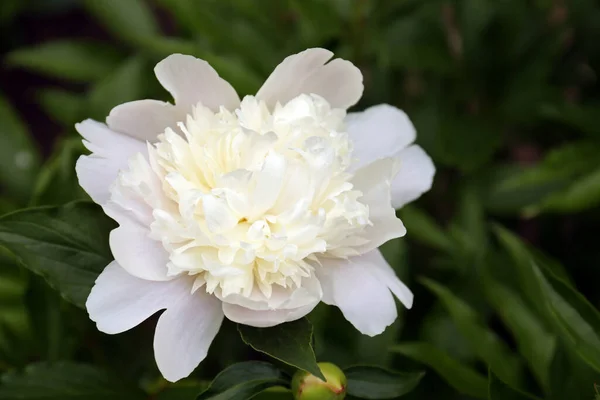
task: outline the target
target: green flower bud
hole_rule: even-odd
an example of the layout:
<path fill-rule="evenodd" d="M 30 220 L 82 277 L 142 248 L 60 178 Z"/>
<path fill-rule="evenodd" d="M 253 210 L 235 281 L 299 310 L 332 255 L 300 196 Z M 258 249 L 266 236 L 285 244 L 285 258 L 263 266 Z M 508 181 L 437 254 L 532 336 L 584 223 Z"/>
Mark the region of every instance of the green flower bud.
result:
<path fill-rule="evenodd" d="M 341 400 L 345 398 L 346 394 L 347 379 L 342 370 L 332 363 L 323 362 L 318 364 L 319 367 L 326 380 L 325 382 L 319 378 L 307 372 L 300 370 L 295 374 L 292 380 L 292 390 L 295 400 Z"/>

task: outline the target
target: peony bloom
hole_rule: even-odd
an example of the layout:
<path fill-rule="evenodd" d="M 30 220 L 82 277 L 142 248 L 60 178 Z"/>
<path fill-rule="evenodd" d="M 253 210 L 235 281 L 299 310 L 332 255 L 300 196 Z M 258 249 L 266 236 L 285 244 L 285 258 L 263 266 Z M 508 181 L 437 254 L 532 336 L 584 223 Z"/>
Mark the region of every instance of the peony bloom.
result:
<path fill-rule="evenodd" d="M 433 163 L 420 147 L 412 144 L 416 133 L 405 113 L 389 105 L 379 105 L 358 113 L 345 113 L 363 95 L 362 73 L 350 62 L 332 58 L 330 51 L 316 48 L 288 57 L 277 67 L 255 96 L 245 96 L 241 101 L 233 88 L 204 61 L 181 54 L 170 55 L 155 67 L 156 78 L 173 95 L 175 105 L 153 100 L 134 101 L 114 107 L 104 124 L 89 119 L 76 125 L 92 155 L 80 157 L 76 168 L 81 186 L 120 226 L 110 234 L 110 244 L 115 260 L 99 275 L 85 306 L 99 330 L 113 335 L 131 329 L 161 309 L 166 309 L 157 322 L 153 348 L 160 372 L 171 382 L 188 376 L 204 357 L 225 316 L 238 323 L 265 328 L 306 316 L 320 301 L 339 307 L 347 319 L 363 334 L 378 335 L 398 317 L 392 293 L 408 308 L 412 306 L 413 294 L 396 276 L 377 249 L 382 244 L 407 232 L 393 210 L 415 199 L 430 188 L 434 173 Z"/>

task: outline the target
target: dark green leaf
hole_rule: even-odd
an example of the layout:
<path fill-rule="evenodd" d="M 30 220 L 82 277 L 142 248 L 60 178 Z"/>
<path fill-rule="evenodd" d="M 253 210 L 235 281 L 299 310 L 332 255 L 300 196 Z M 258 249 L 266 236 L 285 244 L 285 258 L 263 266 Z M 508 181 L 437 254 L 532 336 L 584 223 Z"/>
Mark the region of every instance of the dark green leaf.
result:
<path fill-rule="evenodd" d="M 79 82 L 87 82 L 96 80 L 104 76 L 114 69 L 118 62 L 119 57 L 112 48 L 97 43 L 68 40 L 62 40 L 44 43 L 30 48 L 22 48 L 9 53 L 6 57 L 6 62 L 10 65 L 24 68 L 53 77 Z"/>
<path fill-rule="evenodd" d="M 275 386 L 277 387 L 272 387 L 265 390 L 261 392 L 252 398 L 254 400 L 293 400 L 293 396 L 291 390 L 287 388 L 279 386 Z"/>
<path fill-rule="evenodd" d="M 522 288 L 537 306 L 539 312 L 544 316 L 546 320 L 563 339 L 570 349 L 576 353 L 591 366 L 600 372 L 600 313 L 586 298 L 568 283 L 558 277 L 548 270 L 542 271 L 537 265 L 534 258 L 530 255 L 519 241 L 507 231 L 497 228 L 497 233 L 502 242 L 511 253 L 516 264 L 516 268 Z"/>
<path fill-rule="evenodd" d="M 550 392 L 548 398 L 550 400 L 579 399 L 591 399 L 595 397 L 594 384 L 600 383 L 600 373 L 592 368 L 574 353 L 570 351 L 564 344 L 559 342 L 555 349 L 554 355 L 549 370 Z"/>
<path fill-rule="evenodd" d="M 0 218 L 0 244 L 4 245 L 20 259 L 27 268 L 41 275 L 69 301 L 82 308 L 98 275 L 113 260 L 108 244 L 109 231 L 115 228 L 115 223 L 105 215 L 100 207 L 94 204 L 85 202 L 77 202 L 59 207 L 44 207 L 27 209 L 9 214 Z"/>
<path fill-rule="evenodd" d="M 27 131 L 25 126 L 14 111 L 6 99 L 0 95 L 0 188 L 6 194 L 22 202 L 26 201 L 30 194 L 33 182 L 37 173 L 39 165 L 39 155 Z"/>
<path fill-rule="evenodd" d="M 489 400 L 535 400 L 535 399 L 539 400 L 539 398 L 511 387 L 496 377 L 490 369 L 489 376 Z"/>
<path fill-rule="evenodd" d="M 423 211 L 414 206 L 403 207 L 399 213 L 402 220 L 407 228 L 409 238 L 413 238 L 435 248 L 444 251 L 450 251 L 453 246 L 452 240 L 451 240 L 433 218 Z"/>
<path fill-rule="evenodd" d="M 538 381 L 543 387 L 547 388 L 549 383 L 548 371 L 556 343 L 556 338 L 548 332 L 538 317 L 530 310 L 528 305 L 524 302 L 518 294 L 501 284 L 496 282 L 489 278 L 484 281 L 484 289 L 488 299 L 504 323 L 511 331 L 517 343 L 520 353 L 527 361 Z"/>
<path fill-rule="evenodd" d="M 24 270 L 19 266 L 13 256 L 6 251 L 3 247 L 0 247 L 0 360 L 16 365 L 20 365 L 26 359 L 28 347 L 30 346 L 31 330 L 24 305 L 24 301 L 27 284 L 27 277 Z"/>
<path fill-rule="evenodd" d="M 34 338 L 35 348 L 36 354 L 40 354 L 45 361 L 54 362 L 68 357 L 68 346 L 69 338 L 67 330 L 67 319 L 63 311 L 63 301 L 59 293 L 52 289 L 41 276 L 31 275 L 25 300 L 31 322 Z"/>
<path fill-rule="evenodd" d="M 162 390 L 154 396 L 155 400 L 194 400 L 197 396 L 208 388 L 209 383 L 190 381 L 192 382 L 188 382 L 184 381 L 176 383 Z"/>
<path fill-rule="evenodd" d="M 70 362 L 62 362 L 54 364 L 43 363 L 30 365 L 21 373 L 11 373 L 3 375 L 0 390 L 0 400 L 104 400 L 108 399 L 127 400 L 144 399 L 143 393 L 135 387 L 127 386 L 123 382 L 100 369 L 89 365 Z"/>
<path fill-rule="evenodd" d="M 200 394 L 196 400 L 244 400 L 249 399 L 255 395 L 270 387 L 279 386 L 284 386 L 289 384 L 289 378 L 284 375 L 280 370 L 271 364 L 263 362 L 251 361 L 232 365 L 218 374 L 212 382 L 208 389 Z"/>
<path fill-rule="evenodd" d="M 158 36 L 159 34 L 159 29 L 148 3 L 142 0 L 85 0 L 84 3 L 89 12 L 95 16 L 104 26 L 116 36 L 131 43 L 136 43 L 144 38 Z"/>
<path fill-rule="evenodd" d="M 413 342 L 396 345 L 391 348 L 392 351 L 398 353 L 425 364 L 432 368 L 450 385 L 460 392 L 475 398 L 486 399 L 488 390 L 486 378 L 470 368 L 449 357 L 446 353 L 426 343 Z"/>
<path fill-rule="evenodd" d="M 70 138 L 60 142 L 57 151 L 48 162 L 44 165 L 36 182 L 30 205 L 34 206 L 43 205 L 61 205 L 75 200 L 86 199 L 87 196 L 79 184 L 75 170 L 75 165 L 78 158 L 86 151 L 80 138 Z"/>
<path fill-rule="evenodd" d="M 109 75 L 94 86 L 89 94 L 89 108 L 92 117 L 99 119 L 104 119 L 111 109 L 117 105 L 130 101 L 136 100 L 143 96 L 145 64 L 143 59 L 139 57 L 133 57 L 128 60 L 117 68 Z"/>
<path fill-rule="evenodd" d="M 425 374 L 424 372 L 410 373 L 404 373 L 396 372 L 373 366 L 354 366 L 343 370 L 348 380 L 347 387 L 347 393 L 352 396 L 358 397 L 364 399 L 391 399 L 399 397 L 412 391 L 419 383 Z"/>
<path fill-rule="evenodd" d="M 422 279 L 423 284 L 438 296 L 453 318 L 456 323 L 459 330 L 470 342 L 478 356 L 484 361 L 489 364 L 493 371 L 507 381 L 516 386 L 519 384 L 521 367 L 520 360 L 513 354 L 505 343 L 492 331 L 481 322 L 475 310 L 462 300 L 454 295 L 449 289 L 435 282 L 428 279 Z"/>
<path fill-rule="evenodd" d="M 312 346 L 313 328 L 311 323 L 305 317 L 298 320 L 281 324 L 270 328 L 257 328 L 244 325 L 238 325 L 238 329 L 243 341 L 256 350 L 295 367 L 306 371 L 324 380 L 325 380 L 317 364 L 314 351 Z"/>
<path fill-rule="evenodd" d="M 585 174 L 574 181 L 563 190 L 557 192 L 552 194 L 545 199 L 537 206 L 531 207 L 527 212 L 531 214 L 536 214 L 543 211 L 564 212 L 576 212 L 588 209 L 597 206 L 600 202 L 600 168 L 597 168 Z"/>
<path fill-rule="evenodd" d="M 66 127 L 71 128 L 73 124 L 79 121 L 82 117 L 84 105 L 84 100 L 81 95 L 60 89 L 51 89 L 49 88 L 40 90 L 37 97 L 41 106 L 48 115 L 55 121 Z"/>
<path fill-rule="evenodd" d="M 525 212 L 531 215 L 547 210 L 564 211 L 574 210 L 592 203 L 598 198 L 594 180 L 589 177 L 598 166 L 597 156 L 600 147 L 594 142 L 587 140 L 582 140 L 555 149 L 549 152 L 543 160 L 535 166 L 528 168 L 509 166 L 498 172 L 490 181 L 488 185 L 487 202 L 488 207 L 500 211 Z"/>

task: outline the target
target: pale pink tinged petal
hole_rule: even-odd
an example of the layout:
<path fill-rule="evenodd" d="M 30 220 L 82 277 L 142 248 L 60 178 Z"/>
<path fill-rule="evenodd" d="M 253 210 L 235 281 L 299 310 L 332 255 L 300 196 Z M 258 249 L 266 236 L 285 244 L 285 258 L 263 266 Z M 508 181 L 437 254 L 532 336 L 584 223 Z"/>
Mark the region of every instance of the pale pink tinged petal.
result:
<path fill-rule="evenodd" d="M 221 302 L 213 296 L 200 290 L 191 295 L 189 291 L 163 313 L 157 323 L 154 340 L 154 349 L 156 361 L 159 369 L 163 376 L 170 382 L 174 382 L 188 376 L 206 356 L 210 345 L 218 332 L 223 319 L 223 312 L 221 308 Z"/>
<path fill-rule="evenodd" d="M 372 225 L 365 228 L 364 233 L 360 235 L 370 241 L 366 244 L 355 249 L 361 253 L 365 253 L 374 249 L 386 242 L 395 238 L 404 236 L 407 232 L 401 220 L 396 217 L 395 210 L 391 205 L 390 180 L 393 174 L 394 160 L 387 158 L 376 161 L 357 171 L 352 181 L 356 189 L 361 191 L 363 195 L 359 200 L 369 207 L 369 218 L 372 223 Z"/>
<path fill-rule="evenodd" d="M 271 107 L 278 103 L 284 104 L 301 94 L 316 94 L 326 99 L 333 108 L 341 108 L 345 109 L 357 103 L 363 92 L 363 79 L 360 70 L 349 61 L 337 59 L 327 63 L 332 57 L 333 53 L 325 49 L 313 48 L 288 57 L 278 65 L 257 93 L 256 98 L 264 101 Z"/>
<path fill-rule="evenodd" d="M 157 136 L 163 133 L 167 127 L 176 127 L 178 122 L 185 121 L 186 115 L 186 111 L 169 103 L 155 100 L 140 100 L 122 104 L 113 108 L 106 120 L 107 124 L 112 130 L 124 133 L 139 140 L 146 141 L 153 143 L 157 141 Z"/>
<path fill-rule="evenodd" d="M 264 310 L 251 310 L 238 305 L 226 303 L 222 303 L 223 311 L 225 315 L 229 320 L 242 324 L 261 328 L 274 326 L 299 319 L 310 313 L 318 303 L 318 301 L 298 308 L 292 309 Z"/>
<path fill-rule="evenodd" d="M 180 279 L 166 282 L 154 282 L 136 278 L 125 271 L 117 262 L 113 260 L 98 277 L 86 302 L 86 308 L 91 319 L 96 323 L 99 330 L 109 334 L 117 334 L 128 330 L 136 326 L 158 311 L 167 308 L 177 300 L 183 291 L 189 292 L 189 284 Z"/>
<path fill-rule="evenodd" d="M 416 130 L 407 115 L 402 110 L 387 104 L 381 104 L 369 108 L 362 112 L 348 114 L 345 120 L 347 130 L 354 149 L 353 154 L 354 162 L 351 168 L 356 170 L 378 159 L 394 156 L 399 151 L 410 145 L 416 139 Z"/>
<path fill-rule="evenodd" d="M 137 153 L 143 153 L 147 151 L 145 143 L 123 134 L 112 131 L 104 124 L 91 120 L 86 120 L 76 125 L 76 129 L 84 138 L 84 145 L 94 154 L 79 157 L 76 166 L 76 171 L 80 184 L 95 202 L 102 205 L 108 202 L 110 198 L 110 187 L 117 177 L 119 170 L 128 168 L 128 161 L 131 156 Z"/>
<path fill-rule="evenodd" d="M 415 200 L 430 189 L 432 185 L 435 172 L 435 167 L 431 159 L 422 148 L 416 145 L 413 145 L 401 151 L 396 155 L 398 173 L 393 180 L 391 185 L 392 195 L 392 203 L 394 208 L 398 209 L 410 202 Z"/>
<path fill-rule="evenodd" d="M 150 238 L 150 230 L 136 223 L 123 223 L 121 226 L 111 231 L 109 241 L 111 249 L 116 261 L 129 273 L 134 276 L 142 279 L 154 281 L 163 281 L 173 279 L 167 275 L 167 264 L 169 261 L 169 255 L 160 242 Z"/>
<path fill-rule="evenodd" d="M 404 306 L 409 309 L 412 308 L 414 296 L 412 292 L 396 275 L 396 274 L 392 268 L 387 262 L 379 250 L 374 250 L 370 252 L 352 259 L 356 264 L 367 264 L 371 266 L 369 270 L 381 283 L 385 284 Z"/>
<path fill-rule="evenodd" d="M 387 326 L 391 325 L 397 317 L 396 306 L 392 294 L 385 284 L 368 271 L 374 267 L 370 261 L 352 257 L 348 260 L 320 258 L 323 267 L 318 269 L 318 276 L 322 286 L 324 294 L 323 301 L 328 304 L 337 306 L 342 312 L 345 318 L 362 333 L 373 337 L 383 332 Z"/>
<path fill-rule="evenodd" d="M 231 111 L 237 108 L 240 103 L 239 97 L 234 89 L 228 82 L 221 78 L 218 74 L 206 61 L 187 55 L 173 54 L 160 61 L 155 68 L 156 77 L 164 88 L 169 91 L 175 100 L 177 106 L 187 113 L 191 113 L 193 107 L 199 102 L 206 107 L 216 112 L 222 106 Z"/>

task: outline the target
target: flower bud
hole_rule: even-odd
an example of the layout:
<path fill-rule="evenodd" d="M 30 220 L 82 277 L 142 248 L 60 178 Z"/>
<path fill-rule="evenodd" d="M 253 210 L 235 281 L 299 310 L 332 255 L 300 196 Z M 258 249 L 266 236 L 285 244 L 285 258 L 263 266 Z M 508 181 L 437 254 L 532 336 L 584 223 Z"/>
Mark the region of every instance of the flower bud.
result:
<path fill-rule="evenodd" d="M 292 390 L 295 400 L 341 400 L 345 398 L 346 394 L 347 379 L 342 370 L 332 363 L 323 362 L 318 364 L 319 367 L 326 380 L 325 382 L 319 378 L 305 371 L 299 370 L 294 376 L 292 380 Z"/>

